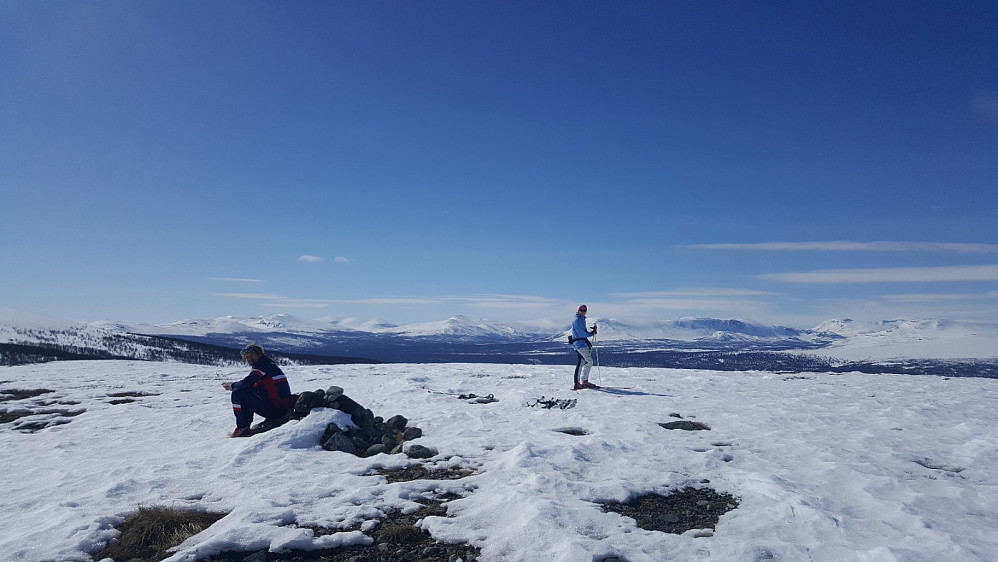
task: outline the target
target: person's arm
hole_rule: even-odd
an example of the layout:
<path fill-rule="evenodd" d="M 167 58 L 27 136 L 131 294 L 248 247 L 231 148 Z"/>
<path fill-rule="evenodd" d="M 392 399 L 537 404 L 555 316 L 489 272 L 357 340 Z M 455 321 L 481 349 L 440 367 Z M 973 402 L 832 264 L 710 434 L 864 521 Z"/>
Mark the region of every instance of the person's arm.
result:
<path fill-rule="evenodd" d="M 246 388 L 251 388 L 262 378 L 263 373 L 257 369 L 253 369 L 250 374 L 240 381 L 233 383 L 223 383 L 223 387 L 228 391 L 239 390 Z"/>

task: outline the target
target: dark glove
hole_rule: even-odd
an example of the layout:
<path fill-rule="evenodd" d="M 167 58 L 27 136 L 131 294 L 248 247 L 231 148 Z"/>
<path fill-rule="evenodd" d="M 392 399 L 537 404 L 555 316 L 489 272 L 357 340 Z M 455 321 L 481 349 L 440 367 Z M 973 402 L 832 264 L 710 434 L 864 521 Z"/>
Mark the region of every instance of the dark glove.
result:
<path fill-rule="evenodd" d="M 592 330 L 592 334 L 595 335 L 596 335 L 597 331 L 597 326 L 595 325 L 593 325 Z"/>

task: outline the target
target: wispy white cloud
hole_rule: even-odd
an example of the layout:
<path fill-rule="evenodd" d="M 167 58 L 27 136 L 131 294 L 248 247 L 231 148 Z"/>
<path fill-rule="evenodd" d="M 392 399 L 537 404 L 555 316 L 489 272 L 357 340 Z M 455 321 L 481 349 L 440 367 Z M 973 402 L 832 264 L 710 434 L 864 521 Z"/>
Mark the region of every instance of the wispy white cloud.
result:
<path fill-rule="evenodd" d="M 900 268 L 840 269 L 819 270 L 807 272 L 795 272 L 764 274 L 759 276 L 760 279 L 788 283 L 819 284 L 897 283 L 918 282 L 998 281 L 998 265 L 982 265 L 980 266 L 958 266 L 936 267 Z"/>
<path fill-rule="evenodd" d="M 535 310 L 538 309 L 547 309 L 559 305 L 562 301 L 550 298 L 531 296 L 500 294 L 493 295 L 480 295 L 461 298 L 466 301 L 473 307 L 477 308 Z"/>
<path fill-rule="evenodd" d="M 923 242 L 881 241 L 860 242 L 856 241 L 815 241 L 811 242 L 780 242 L 746 243 L 697 244 L 685 246 L 690 248 L 712 250 L 782 251 L 864 251 L 887 252 L 941 252 L 964 253 L 998 253 L 998 244 Z"/>
<path fill-rule="evenodd" d="M 652 299 L 662 299 L 696 297 L 702 298 L 709 297 L 733 297 L 756 296 L 769 296 L 776 295 L 776 293 L 766 291 L 736 288 L 686 288 L 667 291 L 659 291 L 632 293 L 616 293 L 611 296 L 618 298 L 631 300 Z"/>
<path fill-rule="evenodd" d="M 711 315 L 727 318 L 756 318 L 764 316 L 771 306 L 773 298 L 780 295 L 772 292 L 750 289 L 726 287 L 693 287 L 670 290 L 612 294 L 607 302 L 596 302 L 588 303 L 591 314 L 608 317 L 632 318 Z"/>
<path fill-rule="evenodd" d="M 273 300 L 286 298 L 276 294 L 254 293 L 216 293 L 212 296 L 220 297 L 253 300 Z"/>
<path fill-rule="evenodd" d="M 320 299 L 310 299 L 292 298 L 277 294 L 259 293 L 213 293 L 217 297 L 250 300 L 270 301 L 262 306 L 288 308 L 323 308 L 327 307 L 331 301 Z"/>
<path fill-rule="evenodd" d="M 977 300 L 984 298 L 991 298 L 984 294 L 977 293 L 969 294 L 939 293 L 923 293 L 919 294 L 901 294 L 885 295 L 879 298 L 887 302 L 900 303 L 938 303 Z"/>
<path fill-rule="evenodd" d="M 416 297 L 379 297 L 377 298 L 353 299 L 338 299 L 333 302 L 344 304 L 354 304 L 379 306 L 386 305 L 435 305 L 439 304 L 443 301 L 438 298 Z"/>
<path fill-rule="evenodd" d="M 318 256 L 308 255 L 303 255 L 298 258 L 298 262 L 309 263 L 315 263 L 322 262 L 323 258 Z"/>
<path fill-rule="evenodd" d="M 329 301 L 320 300 L 283 298 L 272 302 L 263 304 L 263 306 L 274 308 L 287 308 L 310 309 L 323 309 L 329 306 Z"/>
<path fill-rule="evenodd" d="M 345 257 L 341 256 L 336 256 L 333 261 L 336 263 L 340 264 L 344 264 L 349 263 L 349 259 Z"/>
<path fill-rule="evenodd" d="M 385 297 L 334 301 L 339 303 L 350 304 L 375 305 L 437 306 L 446 303 L 458 303 L 477 308 L 546 308 L 561 302 L 557 300 L 541 297 L 496 294 L 491 295 L 445 296 L 405 296 Z"/>
<path fill-rule="evenodd" d="M 265 281 L 257 279 L 247 278 L 232 278 L 221 277 L 217 278 L 209 278 L 210 281 L 219 282 L 247 283 L 264 283 Z"/>

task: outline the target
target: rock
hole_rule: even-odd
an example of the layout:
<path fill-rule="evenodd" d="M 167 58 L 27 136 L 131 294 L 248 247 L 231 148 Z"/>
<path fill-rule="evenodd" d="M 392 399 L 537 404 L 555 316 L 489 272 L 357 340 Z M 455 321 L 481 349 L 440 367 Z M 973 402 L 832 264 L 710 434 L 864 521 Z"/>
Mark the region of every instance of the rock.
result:
<path fill-rule="evenodd" d="M 356 451 L 365 451 L 373 445 L 369 442 L 358 436 L 352 436 L 351 439 L 354 445 Z"/>
<path fill-rule="evenodd" d="M 386 447 L 382 444 L 375 444 L 368 448 L 366 452 L 366 456 L 372 456 L 383 453 L 388 455 L 390 449 Z"/>
<path fill-rule="evenodd" d="M 301 393 L 300 393 L 293 409 L 295 415 L 302 417 L 307 416 L 313 408 L 324 406 L 324 398 L 320 391 L 316 392 L 306 391 Z"/>
<path fill-rule="evenodd" d="M 404 416 L 400 415 L 395 415 L 390 418 L 386 421 L 386 425 L 391 428 L 399 431 L 403 431 L 406 427 L 408 420 Z"/>
<path fill-rule="evenodd" d="M 256 424 L 252 428 L 254 434 L 269 431 L 278 427 L 289 421 L 288 417 L 284 417 L 280 418 L 268 418 L 261 422 Z"/>
<path fill-rule="evenodd" d="M 343 433 L 335 433 L 322 443 L 323 450 L 332 451 L 338 451 L 356 455 L 356 448 L 353 441 Z"/>
<path fill-rule="evenodd" d="M 411 458 L 419 458 L 426 459 L 431 458 L 437 455 L 438 451 L 434 449 L 420 445 L 412 445 L 405 453 Z"/>
<path fill-rule="evenodd" d="M 372 428 L 375 416 L 370 409 L 363 409 L 359 414 L 350 416 L 353 422 L 361 428 Z"/>
<path fill-rule="evenodd" d="M 384 434 L 381 439 L 381 443 L 385 446 L 387 450 L 391 450 L 395 448 L 398 444 L 398 443 L 391 434 Z"/>
<path fill-rule="evenodd" d="M 350 415 L 356 425 L 361 425 L 356 422 L 364 415 L 365 408 L 344 394 L 335 400 L 335 406 L 331 406 L 344 412 Z"/>
<path fill-rule="evenodd" d="M 389 454 L 403 453 L 403 442 L 423 437 L 423 432 L 420 428 L 408 427 L 409 420 L 402 415 L 396 415 L 386 420 L 345 395 L 343 389 L 337 386 L 331 386 L 325 390 L 307 391 L 299 394 L 294 410 L 294 417 L 301 418 L 308 415 L 314 407 L 327 407 L 339 410 L 349 415 L 353 424 L 348 428 L 343 428 L 334 423 L 327 425 L 320 439 L 321 446 L 326 450 L 346 452 L 363 457 L 384 453 Z M 430 458 L 438 454 L 437 450 L 415 445 L 407 454 L 414 458 Z M 294 419 L 289 413 L 288 419 Z"/>
<path fill-rule="evenodd" d="M 343 429 L 338 426 L 334 423 L 329 423 L 326 427 L 321 438 L 320 437 L 320 442 L 324 442 L 330 438 L 334 434 L 339 433 L 343 433 Z"/>
<path fill-rule="evenodd" d="M 261 550 L 243 558 L 242 562 L 267 562 L 267 553 L 265 550 Z"/>

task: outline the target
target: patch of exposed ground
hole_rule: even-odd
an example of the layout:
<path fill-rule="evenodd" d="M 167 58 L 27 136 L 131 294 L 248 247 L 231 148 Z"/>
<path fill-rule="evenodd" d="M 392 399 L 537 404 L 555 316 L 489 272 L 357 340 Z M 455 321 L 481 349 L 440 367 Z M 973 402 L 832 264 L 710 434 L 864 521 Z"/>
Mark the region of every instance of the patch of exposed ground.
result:
<path fill-rule="evenodd" d="M 2 389 L 0 392 L 0 402 L 23 400 L 54 392 L 53 390 L 43 389 Z"/>
<path fill-rule="evenodd" d="M 255 552 L 231 552 L 207 559 L 207 562 L 398 562 L 402 561 L 421 562 L 449 562 L 460 559 L 466 562 L 476 562 L 481 551 L 467 544 L 446 544 L 438 542 L 428 533 L 415 525 L 426 516 L 446 516 L 445 502 L 460 497 L 452 494 L 446 494 L 432 500 L 425 500 L 423 508 L 413 513 L 405 514 L 397 511 L 388 513 L 373 530 L 365 532 L 375 541 L 369 546 L 350 546 L 318 551 L 294 551 L 282 553 L 274 553 L 263 550 Z M 310 527 L 317 536 L 344 531 L 332 529 Z M 347 531 L 360 529 L 356 527 Z"/>
<path fill-rule="evenodd" d="M 709 488 L 695 488 L 689 487 L 668 495 L 650 494 L 636 497 L 627 502 L 609 502 L 602 504 L 604 509 L 634 519 L 639 528 L 676 534 L 680 534 L 693 530 L 714 529 L 721 515 L 738 507 L 738 501 L 730 494 L 720 494 Z M 710 532 L 703 535 L 709 536 Z"/>
<path fill-rule="evenodd" d="M 133 391 L 126 391 L 124 392 L 109 393 L 108 397 L 113 399 L 108 402 L 112 405 L 118 405 L 136 402 L 135 398 L 138 398 L 158 395 L 155 393 L 149 393 Z"/>
<path fill-rule="evenodd" d="M 568 427 L 564 428 L 555 429 L 554 431 L 574 436 L 583 436 L 588 435 L 591 433 L 583 428 L 573 427 Z"/>
<path fill-rule="evenodd" d="M 700 422 L 685 420 L 680 421 L 661 423 L 658 424 L 665 429 L 674 430 L 696 431 L 703 430 L 710 430 L 709 426 Z"/>
<path fill-rule="evenodd" d="M 424 465 L 417 464 L 401 469 L 376 469 L 376 473 L 385 477 L 389 483 L 405 482 L 417 480 L 456 480 L 472 475 L 474 471 L 467 469 L 456 468 L 428 469 Z"/>
<path fill-rule="evenodd" d="M 0 425 L 10 424 L 12 429 L 26 433 L 33 433 L 46 428 L 69 423 L 72 418 L 85 412 L 85 409 L 63 408 L 52 406 L 78 406 L 78 402 L 54 400 L 32 400 L 32 399 L 55 392 L 48 389 L 2 389 L 0 393 L 0 402 L 10 403 L 9 407 L 0 408 Z"/>
<path fill-rule="evenodd" d="M 693 421 L 682 419 L 684 417 L 678 413 L 674 413 L 669 416 L 678 419 L 681 421 L 659 423 L 660 426 L 666 429 L 673 430 L 695 431 L 708 430 L 712 429 L 708 425 L 701 422 Z"/>

